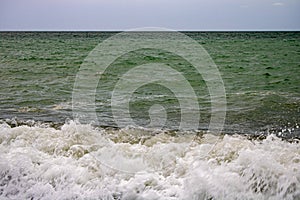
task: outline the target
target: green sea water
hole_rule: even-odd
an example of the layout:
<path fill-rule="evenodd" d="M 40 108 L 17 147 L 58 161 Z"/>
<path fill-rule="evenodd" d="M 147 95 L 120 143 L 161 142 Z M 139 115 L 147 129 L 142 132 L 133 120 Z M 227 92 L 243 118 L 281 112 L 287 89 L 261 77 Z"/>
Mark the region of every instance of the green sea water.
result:
<path fill-rule="evenodd" d="M 196 71 L 191 64 L 177 55 L 163 50 L 144 48 L 124 54 L 112 62 L 105 72 L 99 72 L 97 68 L 82 68 L 90 54 L 97 45 L 117 33 L 112 32 L 0 32 L 0 199 L 150 199 L 176 200 L 195 199 L 223 200 L 240 199 L 283 199 L 287 200 L 300 199 L 300 150 L 299 146 L 300 92 L 299 88 L 300 56 L 300 32 L 183 32 L 188 36 L 197 41 L 208 53 L 217 66 L 224 83 L 227 104 L 226 117 L 223 132 L 228 134 L 211 134 L 206 132 L 213 112 L 211 108 L 214 103 L 209 92 L 207 79 Z M 129 109 L 131 118 L 138 127 L 119 127 L 114 118 L 111 106 L 112 98 L 115 87 L 120 80 L 134 84 L 139 80 L 148 79 L 157 74 L 155 70 L 141 71 L 128 80 L 125 75 L 130 71 L 150 62 L 154 68 L 160 64 L 180 73 L 191 86 L 194 91 L 200 109 L 199 128 L 193 131 L 178 131 L 182 106 L 179 99 L 172 89 L 156 83 L 141 84 L 130 96 Z M 74 93 L 80 72 L 86 72 L 91 79 L 100 79 L 94 91 L 97 126 L 88 120 L 84 123 L 74 116 Z M 162 129 L 143 128 L 152 122 L 148 114 L 154 106 L 165 109 L 167 117 Z M 82 114 L 90 112 L 85 108 L 90 102 L 82 105 Z M 171 80 L 172 74 L 163 74 L 163 78 Z M 116 101 L 115 112 L 123 112 L 119 109 Z M 115 51 L 106 51 L 107 55 L 113 55 Z M 115 48 L 125 48 L 121 44 Z M 175 44 L 173 48 L 181 48 Z"/>
<path fill-rule="evenodd" d="M 267 132 L 287 128 L 299 136 L 300 102 L 300 32 L 182 32 L 203 46 L 217 66 L 223 79 L 226 91 L 227 109 L 224 132 L 231 133 L 248 133 Z M 0 32 L 0 116 L 1 120 L 16 118 L 20 120 L 31 120 L 54 123 L 63 123 L 68 119 L 73 119 L 72 110 L 72 93 L 77 72 L 87 56 L 98 44 L 117 33 L 113 32 Z M 97 115 L 101 126 L 116 126 L 113 120 L 109 99 L 115 83 L 119 76 L 127 70 L 137 65 L 153 62 L 164 63 L 181 72 L 189 81 L 197 95 L 201 113 L 199 124 L 199 129 L 206 129 L 211 115 L 210 110 L 211 105 L 208 91 L 201 76 L 195 73 L 189 63 L 168 52 L 146 49 L 141 49 L 127 54 L 117 59 L 112 65 L 113 72 L 107 73 L 97 86 L 96 101 Z M 153 103 L 160 103 L 167 110 L 168 118 L 165 128 L 176 129 L 180 120 L 180 111 L 178 102 L 173 93 L 169 90 L 156 84 L 147 84 L 135 91 L 130 102 L 131 116 L 137 125 L 144 126 L 150 122 L 147 112 Z"/>

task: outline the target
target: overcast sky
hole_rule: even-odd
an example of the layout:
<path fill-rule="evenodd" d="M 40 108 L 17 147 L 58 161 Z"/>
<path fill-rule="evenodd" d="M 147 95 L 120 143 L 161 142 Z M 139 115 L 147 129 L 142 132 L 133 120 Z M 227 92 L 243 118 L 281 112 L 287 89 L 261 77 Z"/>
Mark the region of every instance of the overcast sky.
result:
<path fill-rule="evenodd" d="M 141 27 L 163 27 L 178 30 L 300 30 L 300 0 L 194 0 L 0 0 L 0 30 L 123 30 Z"/>

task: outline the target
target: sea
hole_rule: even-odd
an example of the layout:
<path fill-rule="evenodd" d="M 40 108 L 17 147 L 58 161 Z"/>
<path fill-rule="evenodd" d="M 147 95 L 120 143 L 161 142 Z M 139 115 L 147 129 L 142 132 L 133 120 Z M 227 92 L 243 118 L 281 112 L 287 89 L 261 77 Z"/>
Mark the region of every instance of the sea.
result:
<path fill-rule="evenodd" d="M 247 199 L 298 200 L 300 196 L 300 32 L 187 32 L 178 33 L 160 32 L 147 33 L 133 32 L 126 35 L 121 32 L 0 32 L 0 199 L 61 200 L 77 199 L 118 200 L 219 200 Z M 197 66 L 202 67 L 202 71 L 197 70 Z M 196 59 L 197 52 L 202 53 Z"/>

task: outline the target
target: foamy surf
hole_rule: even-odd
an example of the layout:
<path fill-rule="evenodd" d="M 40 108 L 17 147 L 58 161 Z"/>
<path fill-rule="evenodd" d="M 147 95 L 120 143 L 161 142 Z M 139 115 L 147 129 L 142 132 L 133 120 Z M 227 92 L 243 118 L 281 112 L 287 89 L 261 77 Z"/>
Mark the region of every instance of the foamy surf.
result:
<path fill-rule="evenodd" d="M 141 199 L 258 199 L 300 199 L 300 147 L 296 140 L 289 142 L 272 135 L 267 136 L 264 140 L 251 140 L 244 136 L 236 135 L 215 136 L 208 133 L 196 138 L 189 134 L 174 134 L 169 132 L 134 129 L 109 130 L 95 128 L 89 125 L 81 125 L 72 121 L 65 124 L 59 129 L 42 126 L 29 126 L 25 125 L 12 127 L 2 122 L 0 129 L 0 157 L 0 195 L 2 199 L 120 199 L 124 200 Z"/>

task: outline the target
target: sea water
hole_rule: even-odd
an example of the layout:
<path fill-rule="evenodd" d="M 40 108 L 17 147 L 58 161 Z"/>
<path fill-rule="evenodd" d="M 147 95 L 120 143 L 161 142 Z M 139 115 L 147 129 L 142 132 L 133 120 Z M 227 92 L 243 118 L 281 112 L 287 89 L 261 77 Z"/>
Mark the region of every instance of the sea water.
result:
<path fill-rule="evenodd" d="M 0 78 L 0 107 L 1 111 L 0 140 L 0 195 L 2 199 L 300 199 L 300 156 L 299 139 L 300 95 L 299 91 L 300 53 L 300 33 L 293 32 L 185 32 L 185 34 L 198 42 L 208 53 L 220 72 L 226 91 L 227 108 L 225 125 L 221 135 L 206 132 L 211 114 L 209 92 L 201 75 L 195 73 L 189 63 L 168 52 L 149 49 L 143 49 L 131 52 L 115 60 L 110 71 L 103 75 L 97 87 L 95 101 L 98 124 L 78 122 L 72 111 L 72 94 L 77 72 L 87 56 L 97 45 L 117 33 L 108 32 L 2 32 L 0 36 Z M 149 62 L 166 64 L 181 72 L 187 79 L 195 90 L 200 109 L 199 130 L 179 131 L 180 105 L 174 94 L 169 90 L 156 84 L 143 85 L 133 94 L 130 104 L 132 117 L 137 126 L 118 128 L 113 118 L 109 100 L 114 86 L 120 74 L 132 67 Z M 148 111 L 154 103 L 162 105 L 167 111 L 167 121 L 161 129 L 145 128 L 150 121 Z"/>

